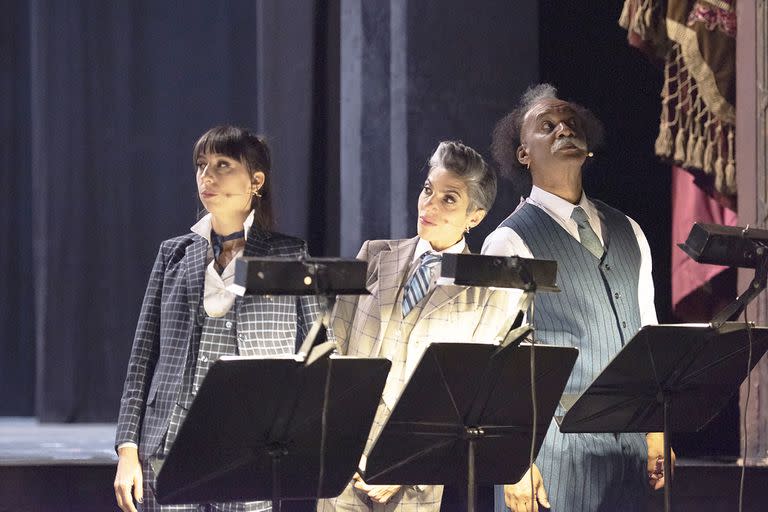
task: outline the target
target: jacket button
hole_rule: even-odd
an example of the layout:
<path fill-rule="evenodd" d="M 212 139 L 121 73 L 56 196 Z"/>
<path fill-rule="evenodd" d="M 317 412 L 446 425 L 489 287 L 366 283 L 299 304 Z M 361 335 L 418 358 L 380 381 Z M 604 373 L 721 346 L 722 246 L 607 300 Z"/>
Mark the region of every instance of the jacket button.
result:
<path fill-rule="evenodd" d="M 206 355 L 202 354 L 200 357 L 201 362 L 205 363 L 206 362 L 208 361 L 208 357 Z"/>
<path fill-rule="evenodd" d="M 229 329 L 232 327 L 232 323 L 231 321 L 227 321 L 225 324 L 225 326 L 228 330 Z"/>
<path fill-rule="evenodd" d="M 609 264 L 605 264 L 604 268 L 605 268 L 606 271 L 610 271 L 611 270 L 611 266 Z"/>

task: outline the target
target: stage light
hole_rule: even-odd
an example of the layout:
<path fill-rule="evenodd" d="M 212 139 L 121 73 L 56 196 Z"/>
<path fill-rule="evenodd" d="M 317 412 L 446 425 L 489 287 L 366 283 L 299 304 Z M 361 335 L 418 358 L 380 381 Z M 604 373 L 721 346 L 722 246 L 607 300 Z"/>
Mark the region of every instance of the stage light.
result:
<path fill-rule="evenodd" d="M 751 301 L 765 289 L 768 282 L 768 230 L 752 228 L 749 225 L 743 228 L 709 224 L 694 223 L 685 243 L 677 245 L 696 262 L 755 269 L 755 275 L 748 289 L 716 315 L 710 323 L 718 329 L 722 324 L 739 316 Z"/>
<path fill-rule="evenodd" d="M 696 262 L 736 267 L 749 268 L 757 268 L 760 261 L 760 256 L 768 246 L 768 230 L 753 228 L 749 226 L 743 228 L 709 224 L 695 223 L 692 228 L 685 243 L 677 245 Z"/>

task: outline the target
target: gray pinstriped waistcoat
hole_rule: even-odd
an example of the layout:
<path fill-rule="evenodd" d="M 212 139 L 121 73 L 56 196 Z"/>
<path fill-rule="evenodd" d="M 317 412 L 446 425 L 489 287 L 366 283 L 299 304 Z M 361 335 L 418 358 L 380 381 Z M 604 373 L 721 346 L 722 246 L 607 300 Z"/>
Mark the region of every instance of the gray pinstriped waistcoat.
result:
<path fill-rule="evenodd" d="M 566 387 L 565 393 L 578 393 L 584 390 L 621 348 L 641 327 L 638 293 L 640 252 L 634 232 L 625 215 L 599 201 L 595 201 L 602 222 L 605 253 L 600 261 L 540 208 L 527 203 L 503 222 L 499 227 L 509 227 L 518 234 L 530 249 L 535 258 L 558 261 L 557 280 L 561 293 L 541 293 L 536 296 L 534 316 L 535 336 L 538 341 L 561 346 L 575 346 L 580 352 L 573 371 Z"/>

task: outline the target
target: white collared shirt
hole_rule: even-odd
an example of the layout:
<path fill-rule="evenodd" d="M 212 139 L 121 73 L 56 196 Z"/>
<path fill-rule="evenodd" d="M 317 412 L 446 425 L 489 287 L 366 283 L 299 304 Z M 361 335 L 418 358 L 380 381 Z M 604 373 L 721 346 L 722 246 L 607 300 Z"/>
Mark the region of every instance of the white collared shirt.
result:
<path fill-rule="evenodd" d="M 212 317 L 223 317 L 231 308 L 237 296 L 227 288 L 234 283 L 235 260 L 243 255 L 244 249 L 237 251 L 220 275 L 217 271 L 213 259 L 213 251 L 211 243 L 212 216 L 209 212 L 199 221 L 191 227 L 191 231 L 208 240 L 208 251 L 207 258 L 211 259 L 205 270 L 204 293 L 203 303 L 206 313 Z M 246 240 L 254 219 L 254 211 L 251 211 L 243 224 Z"/>
<path fill-rule="evenodd" d="M 421 257 L 426 252 L 434 250 L 429 242 L 423 239 L 419 238 L 414 253 L 412 260 L 412 263 Z M 463 252 L 466 247 L 466 242 L 463 236 L 461 240 L 452 246 L 442 251 L 435 251 L 439 254 L 449 253 L 450 254 L 458 254 Z"/>
<path fill-rule="evenodd" d="M 588 216 L 590 225 L 603 244 L 602 228 L 596 207 L 583 192 L 578 205 L 572 203 L 534 185 L 528 198 L 522 200 L 515 211 L 527 203 L 540 208 L 576 239 L 580 241 L 577 224 L 570 216 L 576 206 L 580 206 Z M 641 257 L 638 286 L 638 297 L 641 325 L 652 325 L 658 323 L 654 301 L 654 286 L 652 276 L 652 262 L 649 244 L 642 230 L 634 220 L 627 217 L 637 240 Z M 518 234 L 509 227 L 495 229 L 485 240 L 482 249 L 482 254 L 501 256 L 517 256 L 527 258 L 533 258 L 531 250 Z M 510 295 L 512 308 L 516 308 L 521 292 L 514 290 Z"/>
<path fill-rule="evenodd" d="M 409 270 L 406 277 L 406 282 L 415 273 L 418 266 L 417 262 L 422 255 L 428 251 L 432 251 L 438 254 L 458 254 L 463 253 L 466 247 L 466 242 L 464 238 L 452 246 L 442 251 L 436 251 L 432 248 L 431 243 L 419 237 L 414 253 Z M 440 266 L 442 262 L 441 262 L 436 265 L 435 269 L 432 273 L 432 278 L 430 284 L 430 290 L 434 287 L 440 275 Z"/>

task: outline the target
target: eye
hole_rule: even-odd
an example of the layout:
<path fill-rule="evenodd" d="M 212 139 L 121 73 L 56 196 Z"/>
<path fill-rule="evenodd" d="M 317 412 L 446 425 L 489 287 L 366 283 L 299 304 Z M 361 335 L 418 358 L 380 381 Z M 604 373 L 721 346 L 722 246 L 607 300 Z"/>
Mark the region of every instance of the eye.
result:
<path fill-rule="evenodd" d="M 206 165 L 206 162 L 201 160 L 196 162 L 196 168 L 198 172 L 202 172 L 202 171 Z"/>
<path fill-rule="evenodd" d="M 449 204 L 454 204 L 456 203 L 458 199 L 455 195 L 450 194 L 445 196 L 445 202 Z"/>
<path fill-rule="evenodd" d="M 230 165 L 228 161 L 224 160 L 219 160 L 217 163 L 217 168 L 221 169 L 225 169 L 230 167 Z"/>
<path fill-rule="evenodd" d="M 544 121 L 541 126 L 546 131 L 551 131 L 554 127 L 554 125 L 549 121 Z"/>
<path fill-rule="evenodd" d="M 427 195 L 431 195 L 432 191 L 431 187 L 428 184 L 424 184 L 423 189 L 424 194 Z"/>

